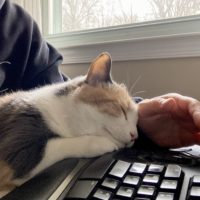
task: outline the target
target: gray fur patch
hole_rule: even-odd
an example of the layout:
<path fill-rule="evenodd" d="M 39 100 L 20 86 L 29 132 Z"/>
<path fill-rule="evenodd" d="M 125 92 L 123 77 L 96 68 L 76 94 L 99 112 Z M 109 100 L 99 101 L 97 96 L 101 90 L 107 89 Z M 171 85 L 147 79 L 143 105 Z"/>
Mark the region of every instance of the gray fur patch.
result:
<path fill-rule="evenodd" d="M 69 84 L 64 87 L 59 89 L 55 94 L 55 95 L 59 97 L 60 96 L 65 96 L 70 94 L 71 93 L 83 84 L 85 83 L 81 80 L 81 81 L 75 84 Z"/>
<path fill-rule="evenodd" d="M 64 87 L 66 88 L 59 89 L 56 93 L 55 95 L 59 97 L 60 96 L 65 96 L 69 94 L 70 92 L 70 91 L 69 87 Z"/>
<path fill-rule="evenodd" d="M 47 126 L 44 121 L 40 113 L 37 109 L 32 106 L 25 103 L 17 99 L 13 99 L 8 103 L 3 105 L 0 109 L 0 160 L 4 160 L 6 162 L 11 165 L 15 172 L 14 176 L 18 178 L 22 177 L 30 172 L 42 159 L 46 144 L 48 140 L 53 137 L 57 137 Z"/>

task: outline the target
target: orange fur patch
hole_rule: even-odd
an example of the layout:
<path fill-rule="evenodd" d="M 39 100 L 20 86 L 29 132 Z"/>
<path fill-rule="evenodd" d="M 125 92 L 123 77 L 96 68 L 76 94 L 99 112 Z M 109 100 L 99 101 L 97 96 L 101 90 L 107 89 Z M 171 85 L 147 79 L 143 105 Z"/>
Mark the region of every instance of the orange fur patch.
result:
<path fill-rule="evenodd" d="M 110 57 L 109 55 L 102 53 L 104 54 L 102 54 L 93 61 L 90 68 L 88 73 L 90 77 L 90 74 L 94 74 L 91 76 L 99 75 L 97 76 L 103 77 L 106 75 L 104 74 L 109 74 L 108 71 L 109 70 L 111 69 L 107 67 L 104 66 L 111 66 L 111 62 Z"/>
<path fill-rule="evenodd" d="M 78 92 L 77 96 L 77 100 L 96 106 L 101 111 L 109 114 L 115 116 L 120 116 L 122 113 L 122 108 L 125 112 L 129 110 L 131 105 L 134 105 L 131 103 L 132 99 L 129 94 L 125 86 L 116 83 L 114 84 L 100 84 L 96 86 L 84 85 L 82 86 Z"/>
<path fill-rule="evenodd" d="M 0 192 L 3 191 L 10 191 L 14 189 L 15 187 L 15 186 L 12 180 L 13 178 L 14 171 L 12 169 L 6 162 L 2 161 L 0 161 Z"/>

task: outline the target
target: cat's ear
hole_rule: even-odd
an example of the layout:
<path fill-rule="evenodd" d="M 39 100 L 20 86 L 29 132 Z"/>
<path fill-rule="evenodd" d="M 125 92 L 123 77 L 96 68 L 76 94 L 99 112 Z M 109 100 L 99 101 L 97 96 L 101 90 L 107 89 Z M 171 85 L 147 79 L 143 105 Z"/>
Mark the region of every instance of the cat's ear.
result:
<path fill-rule="evenodd" d="M 111 57 L 109 53 L 105 52 L 105 53 L 100 54 L 91 64 L 87 74 L 86 80 L 86 84 L 87 83 L 91 85 L 96 85 L 100 83 L 105 83 L 109 82 L 112 83 L 111 74 L 111 63 L 112 65 Z"/>

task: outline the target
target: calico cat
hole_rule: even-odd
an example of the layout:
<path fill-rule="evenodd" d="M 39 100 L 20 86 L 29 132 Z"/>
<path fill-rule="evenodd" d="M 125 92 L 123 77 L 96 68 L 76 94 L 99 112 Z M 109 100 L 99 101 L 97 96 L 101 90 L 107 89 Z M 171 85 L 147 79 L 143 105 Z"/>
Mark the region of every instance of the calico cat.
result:
<path fill-rule="evenodd" d="M 128 146 L 132 145 L 137 137 L 137 130 L 136 126 L 138 117 L 137 112 L 137 106 L 133 101 L 124 85 L 115 83 L 111 77 L 111 56 L 107 53 L 102 53 L 91 64 L 86 76 L 79 77 L 67 82 L 54 84 L 34 89 L 30 91 L 21 91 L 6 95 L 0 98 L 0 196 L 3 196 L 19 185 L 31 178 L 49 166 L 65 158 L 74 157 L 95 157 Z"/>

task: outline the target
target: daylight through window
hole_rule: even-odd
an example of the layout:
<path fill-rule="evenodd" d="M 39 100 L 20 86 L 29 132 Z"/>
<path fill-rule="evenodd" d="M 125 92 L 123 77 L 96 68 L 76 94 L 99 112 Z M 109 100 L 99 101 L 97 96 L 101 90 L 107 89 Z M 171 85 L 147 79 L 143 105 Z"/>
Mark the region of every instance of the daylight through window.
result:
<path fill-rule="evenodd" d="M 52 0 L 53 3 L 52 8 L 52 16 L 57 21 L 51 26 L 56 26 L 58 27 L 51 32 L 64 32 L 97 28 L 105 27 L 128 24 L 164 19 L 180 17 L 200 14 L 200 0 L 62 0 L 58 1 Z M 60 22 L 58 25 L 58 18 Z"/>

